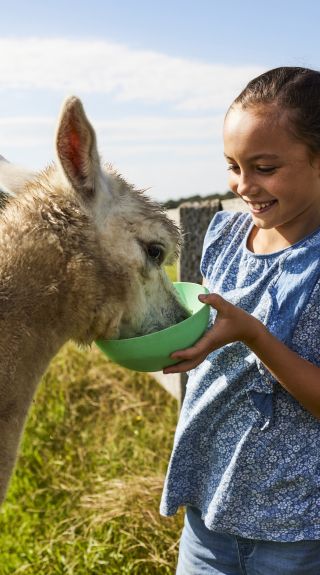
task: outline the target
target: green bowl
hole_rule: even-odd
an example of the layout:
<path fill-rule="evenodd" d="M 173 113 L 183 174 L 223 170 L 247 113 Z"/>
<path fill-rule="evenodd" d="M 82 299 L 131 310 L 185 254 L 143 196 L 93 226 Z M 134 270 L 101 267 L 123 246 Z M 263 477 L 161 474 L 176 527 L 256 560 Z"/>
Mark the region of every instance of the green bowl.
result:
<path fill-rule="evenodd" d="M 121 366 L 137 371 L 148 372 L 160 371 L 165 367 L 178 363 L 180 361 L 170 358 L 170 354 L 178 350 L 190 347 L 200 338 L 207 329 L 210 309 L 208 305 L 201 303 L 198 299 L 198 295 L 210 292 L 204 287 L 198 284 L 186 282 L 174 282 L 174 286 L 180 300 L 192 314 L 188 319 L 162 330 L 143 336 L 126 339 L 112 340 L 97 340 L 96 344 L 107 357 Z"/>

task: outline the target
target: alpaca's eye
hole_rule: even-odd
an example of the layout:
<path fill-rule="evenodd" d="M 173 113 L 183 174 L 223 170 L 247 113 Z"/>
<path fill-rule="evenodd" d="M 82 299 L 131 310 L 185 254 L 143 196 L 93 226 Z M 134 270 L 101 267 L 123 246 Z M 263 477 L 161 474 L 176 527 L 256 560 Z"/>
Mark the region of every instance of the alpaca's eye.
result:
<path fill-rule="evenodd" d="M 160 264 L 163 260 L 164 254 L 163 248 L 160 246 L 156 244 L 151 244 L 147 246 L 147 251 L 148 255 L 150 258 Z"/>

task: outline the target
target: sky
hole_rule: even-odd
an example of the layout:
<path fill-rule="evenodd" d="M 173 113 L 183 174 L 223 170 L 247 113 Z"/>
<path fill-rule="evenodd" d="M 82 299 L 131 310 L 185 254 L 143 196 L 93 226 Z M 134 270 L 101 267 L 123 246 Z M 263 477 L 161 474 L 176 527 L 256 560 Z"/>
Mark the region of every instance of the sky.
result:
<path fill-rule="evenodd" d="M 0 154 L 10 161 L 32 169 L 41 169 L 55 159 L 55 132 L 61 105 L 66 97 L 73 94 L 81 98 L 87 114 L 96 131 L 99 151 L 103 161 L 110 163 L 132 184 L 147 191 L 157 201 L 185 198 L 198 194 L 202 196 L 227 191 L 227 172 L 223 152 L 222 130 L 224 114 L 231 103 L 250 79 L 267 70 L 279 66 L 303 66 L 318 69 L 320 46 L 319 35 L 320 5 L 312 0 L 245 0 L 241 1 L 203 0 L 45 0 L 0 0 Z"/>

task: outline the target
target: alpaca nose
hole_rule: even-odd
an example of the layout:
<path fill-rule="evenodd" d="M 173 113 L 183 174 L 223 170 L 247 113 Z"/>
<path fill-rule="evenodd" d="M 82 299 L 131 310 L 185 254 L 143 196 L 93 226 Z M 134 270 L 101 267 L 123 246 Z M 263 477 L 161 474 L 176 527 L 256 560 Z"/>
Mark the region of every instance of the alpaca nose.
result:
<path fill-rule="evenodd" d="M 162 314 L 155 319 L 156 326 L 157 327 L 153 326 L 152 331 L 158 331 L 179 323 L 191 316 L 192 312 L 187 309 L 179 300 L 174 297 L 167 306 L 162 309 Z"/>

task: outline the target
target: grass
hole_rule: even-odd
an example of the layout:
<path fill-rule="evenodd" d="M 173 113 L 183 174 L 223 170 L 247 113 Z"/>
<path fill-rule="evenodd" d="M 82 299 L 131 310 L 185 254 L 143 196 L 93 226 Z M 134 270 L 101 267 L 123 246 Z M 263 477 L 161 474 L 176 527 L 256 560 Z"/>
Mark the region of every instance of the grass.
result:
<path fill-rule="evenodd" d="M 18 462 L 6 501 L 0 512 L 0 575 L 64 575 L 172 574 L 175 570 L 178 541 L 182 525 L 182 512 L 170 519 L 161 517 L 158 510 L 164 475 L 170 453 L 177 416 L 176 402 L 149 375 L 127 371 L 110 362 L 94 347 L 90 350 L 81 350 L 69 343 L 61 351 L 52 363 L 40 386 L 25 429 Z"/>
<path fill-rule="evenodd" d="M 166 266 L 165 269 L 167 274 L 169 278 L 172 282 L 178 281 L 178 275 L 177 262 L 174 263 Z"/>

